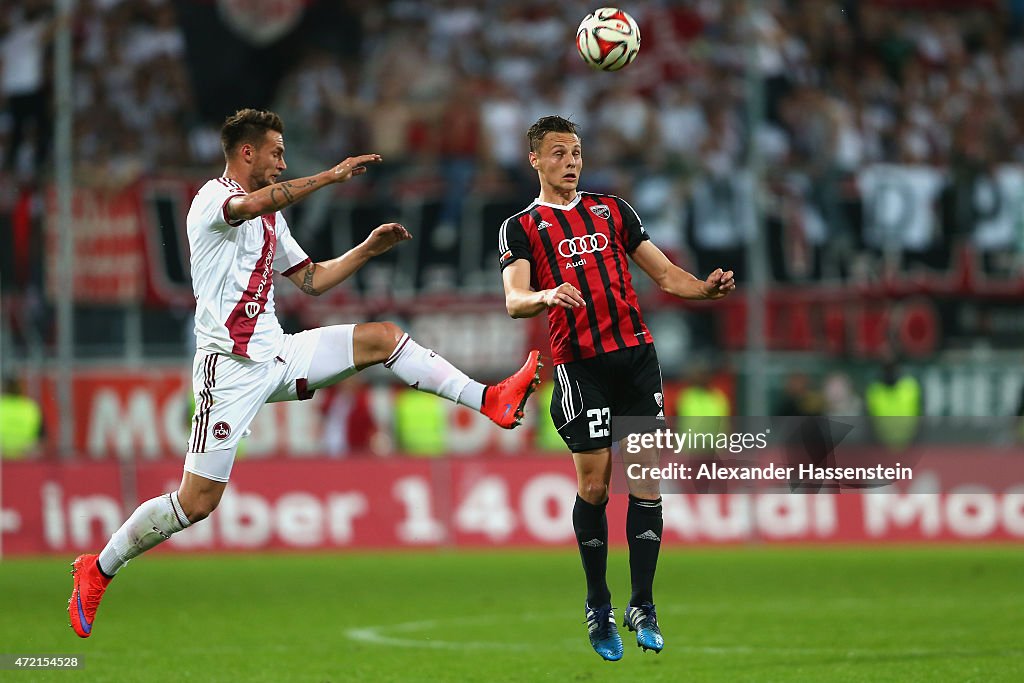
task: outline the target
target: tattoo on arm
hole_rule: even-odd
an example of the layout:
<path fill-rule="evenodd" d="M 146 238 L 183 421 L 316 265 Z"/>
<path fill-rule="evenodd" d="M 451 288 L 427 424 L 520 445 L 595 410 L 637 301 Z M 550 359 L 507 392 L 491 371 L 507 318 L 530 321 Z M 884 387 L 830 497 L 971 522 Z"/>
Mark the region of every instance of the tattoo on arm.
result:
<path fill-rule="evenodd" d="M 288 181 L 276 184 L 271 187 L 271 192 L 270 196 L 273 206 L 277 209 L 283 208 L 297 201 L 297 199 L 291 190 L 310 187 L 316 184 L 315 178 L 311 178 L 301 185 Z M 282 194 L 284 198 L 279 198 L 278 193 Z"/>
<path fill-rule="evenodd" d="M 313 286 L 313 279 L 316 267 L 315 264 L 310 263 L 307 267 L 304 273 L 303 283 L 300 287 L 301 291 L 312 296 L 318 296 L 322 293 Z"/>
<path fill-rule="evenodd" d="M 272 186 L 270 196 L 272 207 L 276 210 L 286 207 L 294 202 L 294 198 L 286 183 L 282 183 Z"/>

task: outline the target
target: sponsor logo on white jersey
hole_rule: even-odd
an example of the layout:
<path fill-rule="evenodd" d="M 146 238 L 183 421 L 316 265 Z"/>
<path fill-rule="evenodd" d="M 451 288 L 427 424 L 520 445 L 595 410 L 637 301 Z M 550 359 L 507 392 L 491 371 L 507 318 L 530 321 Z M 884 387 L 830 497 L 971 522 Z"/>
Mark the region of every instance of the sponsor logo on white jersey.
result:
<path fill-rule="evenodd" d="M 275 244 L 276 240 L 270 240 L 265 258 L 264 257 L 263 269 L 261 275 L 261 280 L 252 298 L 257 302 L 263 295 L 264 291 L 267 286 L 273 271 L 273 264 L 275 252 Z M 272 235 L 273 231 L 269 226 L 265 224 L 265 231 Z"/>

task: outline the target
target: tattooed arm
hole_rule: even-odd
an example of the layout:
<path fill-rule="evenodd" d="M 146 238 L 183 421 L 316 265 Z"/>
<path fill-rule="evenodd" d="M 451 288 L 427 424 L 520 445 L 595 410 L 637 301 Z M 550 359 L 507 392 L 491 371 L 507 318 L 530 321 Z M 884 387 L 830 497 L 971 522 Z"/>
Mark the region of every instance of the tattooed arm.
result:
<path fill-rule="evenodd" d="M 396 223 L 390 223 L 379 226 L 370 233 L 366 240 L 339 257 L 327 261 L 309 264 L 307 267 L 289 275 L 289 279 L 306 294 L 317 296 L 347 279 L 361 268 L 369 259 L 384 253 L 400 242 L 411 239 L 411 234 L 402 226 Z"/>
<path fill-rule="evenodd" d="M 341 183 L 366 172 L 366 163 L 380 162 L 381 158 L 377 153 L 348 158 L 332 168 L 312 176 L 276 183 L 245 195 L 232 198 L 227 205 L 228 216 L 233 220 L 249 220 L 256 217 L 273 213 L 299 201 L 318 189 L 334 183 Z"/>

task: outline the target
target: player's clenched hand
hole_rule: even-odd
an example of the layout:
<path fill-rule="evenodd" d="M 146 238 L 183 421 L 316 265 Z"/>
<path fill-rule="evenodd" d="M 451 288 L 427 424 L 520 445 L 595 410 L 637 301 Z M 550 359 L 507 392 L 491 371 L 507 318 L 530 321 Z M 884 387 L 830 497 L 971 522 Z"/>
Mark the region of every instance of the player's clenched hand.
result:
<path fill-rule="evenodd" d="M 585 306 L 585 302 L 579 290 L 569 283 L 563 283 L 556 288 L 543 291 L 542 301 L 548 307 L 556 307 L 573 308 Z"/>
<path fill-rule="evenodd" d="M 413 237 L 405 227 L 397 223 L 388 223 L 379 226 L 373 230 L 370 234 L 364 241 L 363 245 L 368 251 L 370 256 L 378 256 L 386 252 L 400 242 L 411 239 Z"/>
<path fill-rule="evenodd" d="M 365 164 L 381 162 L 382 158 L 379 154 L 367 154 L 354 157 L 350 157 L 346 159 L 332 169 L 334 176 L 333 181 L 337 183 L 345 182 L 355 176 L 363 174 L 367 170 Z"/>
<path fill-rule="evenodd" d="M 720 267 L 708 276 L 704 283 L 705 289 L 705 298 L 710 299 L 719 299 L 731 293 L 736 287 L 733 271 L 723 271 Z"/>

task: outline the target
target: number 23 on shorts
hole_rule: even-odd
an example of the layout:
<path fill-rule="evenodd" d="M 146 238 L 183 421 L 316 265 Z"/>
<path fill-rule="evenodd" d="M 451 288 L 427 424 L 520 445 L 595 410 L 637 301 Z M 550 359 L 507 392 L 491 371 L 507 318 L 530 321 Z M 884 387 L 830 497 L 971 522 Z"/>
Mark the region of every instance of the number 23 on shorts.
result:
<path fill-rule="evenodd" d="M 608 407 L 589 409 L 585 413 L 588 420 L 590 437 L 594 438 L 600 438 L 609 436 L 610 411 Z"/>

